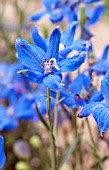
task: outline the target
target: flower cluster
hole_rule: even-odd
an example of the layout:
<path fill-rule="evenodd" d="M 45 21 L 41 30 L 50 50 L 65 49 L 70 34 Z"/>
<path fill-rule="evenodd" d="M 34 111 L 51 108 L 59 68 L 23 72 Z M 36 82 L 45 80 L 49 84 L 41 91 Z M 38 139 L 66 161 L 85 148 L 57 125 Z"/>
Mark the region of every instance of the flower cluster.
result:
<path fill-rule="evenodd" d="M 90 30 L 90 26 L 100 20 L 101 16 L 104 14 L 106 6 L 101 0 L 77 0 L 73 1 L 69 0 L 43 0 L 42 5 L 44 6 L 45 10 L 29 17 L 29 20 L 33 22 L 41 20 L 46 15 L 48 15 L 51 22 L 56 24 L 65 21 L 67 23 L 66 30 L 62 31 L 61 26 L 55 26 L 50 34 L 49 38 L 44 38 L 40 33 L 38 26 L 32 26 L 31 33 L 30 42 L 22 38 L 16 38 L 15 45 L 17 62 L 10 64 L 6 62 L 1 62 L 0 67 L 0 132 L 8 131 L 12 131 L 18 128 L 21 120 L 30 121 L 34 124 L 41 120 L 51 135 L 51 140 L 55 140 L 56 130 L 57 126 L 59 125 L 69 117 L 72 118 L 72 114 L 68 112 L 70 109 L 78 111 L 79 109 L 78 117 L 81 118 L 86 117 L 92 114 L 98 126 L 101 137 L 109 128 L 109 44 L 107 44 L 101 57 L 96 57 L 93 50 L 93 45 L 91 38 L 93 35 Z M 4 138 L 0 135 L 0 169 L 3 168 L 6 161 L 6 157 L 4 151 Z M 94 84 L 93 80 L 95 75 L 98 76 L 102 76 L 101 85 L 100 89 Z M 57 107 L 60 113 L 57 119 Z M 79 29 L 79 36 L 75 36 Z M 46 118 L 46 114 L 48 114 L 48 119 Z M 73 73 L 75 70 L 75 77 Z M 48 93 L 46 94 L 46 88 Z M 46 106 L 46 101 L 48 102 Z"/>

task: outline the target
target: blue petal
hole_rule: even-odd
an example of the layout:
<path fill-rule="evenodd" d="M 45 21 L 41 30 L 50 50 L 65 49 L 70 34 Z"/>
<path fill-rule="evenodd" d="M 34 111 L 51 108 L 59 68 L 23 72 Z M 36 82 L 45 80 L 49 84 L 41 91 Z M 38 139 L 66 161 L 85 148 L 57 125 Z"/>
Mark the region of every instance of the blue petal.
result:
<path fill-rule="evenodd" d="M 69 26 L 66 31 L 62 33 L 61 38 L 61 43 L 62 43 L 66 46 L 68 46 L 72 44 L 74 37 L 77 25 L 78 25 L 78 22 L 74 21 L 76 22 L 74 22 L 71 24 Z"/>
<path fill-rule="evenodd" d="M 84 0 L 84 1 L 85 4 L 89 4 L 93 3 L 100 2 L 100 0 Z"/>
<path fill-rule="evenodd" d="M 30 44 L 25 40 L 18 38 L 16 41 L 15 47 L 16 45 L 16 51 L 17 49 L 19 59 L 23 65 L 33 70 L 41 71 L 42 70 L 40 66 L 40 63 L 43 62 L 44 58 L 45 60 L 45 52 L 40 48 L 35 45 L 32 45 Z"/>
<path fill-rule="evenodd" d="M 60 0 L 43 0 L 43 4 L 48 10 L 48 11 L 61 7 L 62 3 Z"/>
<path fill-rule="evenodd" d="M 82 27 L 82 33 L 81 38 L 85 40 L 89 40 L 93 35 L 89 30 L 88 27 L 84 27 L 86 26 Z"/>
<path fill-rule="evenodd" d="M 104 50 L 103 52 L 102 59 L 103 60 L 109 59 L 109 45 L 107 45 Z"/>
<path fill-rule="evenodd" d="M 100 18 L 104 13 L 105 11 L 105 5 L 103 4 L 101 4 L 97 6 L 94 10 L 92 15 L 90 19 L 90 24 L 95 24 Z"/>
<path fill-rule="evenodd" d="M 82 52 L 78 55 L 76 55 L 72 57 L 66 59 L 59 62 L 58 64 L 60 68 L 61 72 L 70 72 L 74 71 L 79 68 L 82 63 L 84 63 L 86 57 L 86 53 L 84 52 Z"/>
<path fill-rule="evenodd" d="M 44 74 L 38 71 L 34 71 L 27 69 L 26 70 L 22 70 L 17 73 L 19 73 L 26 77 L 28 80 L 36 83 L 42 83 L 43 82 Z"/>
<path fill-rule="evenodd" d="M 83 88 L 88 91 L 91 81 L 91 78 L 87 75 L 86 75 L 83 73 L 82 73 L 78 75 L 69 86 L 69 87 L 73 94 L 80 94 L 82 89 Z"/>
<path fill-rule="evenodd" d="M 47 48 L 46 41 L 39 35 L 38 30 L 36 27 L 33 27 L 32 30 L 32 38 L 35 44 L 46 52 L 47 50 Z"/>
<path fill-rule="evenodd" d="M 105 60 L 101 62 L 93 65 L 90 67 L 90 71 L 94 71 L 98 74 L 105 74 L 109 68 L 109 61 Z"/>
<path fill-rule="evenodd" d="M 28 17 L 29 20 L 35 22 L 39 20 L 47 14 L 47 12 L 45 11 L 40 12 L 38 13 Z"/>
<path fill-rule="evenodd" d="M 58 59 L 58 55 L 59 49 L 60 39 L 61 33 L 59 29 L 60 28 L 55 28 L 51 34 L 49 42 L 49 44 L 46 56 L 48 60 L 49 59 L 52 58 L 56 58 L 57 61 Z"/>
<path fill-rule="evenodd" d="M 0 137 L 0 169 L 2 169 L 6 161 L 6 157 L 4 151 L 4 139 L 1 135 Z"/>
<path fill-rule="evenodd" d="M 77 13 L 75 11 L 71 10 L 69 9 L 71 8 L 67 9 L 66 12 L 64 9 L 63 13 L 67 12 L 65 13 L 67 13 L 68 21 L 69 22 L 77 21 L 78 20 L 77 17 Z"/>
<path fill-rule="evenodd" d="M 53 90 L 58 90 L 63 87 L 63 84 L 61 82 L 62 76 L 60 75 L 54 75 L 50 74 L 44 78 L 43 81 L 44 85 L 49 88 Z"/>
<path fill-rule="evenodd" d="M 63 98 L 62 103 L 66 105 L 70 108 L 77 108 L 79 104 L 76 102 L 73 94 L 66 92 L 62 92 L 61 90 L 60 95 L 60 99 Z"/>
<path fill-rule="evenodd" d="M 61 12 L 56 14 L 54 13 L 50 13 L 50 19 L 52 22 L 53 23 L 57 23 L 62 21 L 64 16 L 63 15 Z"/>
<path fill-rule="evenodd" d="M 97 124 L 100 131 L 100 135 L 103 136 L 103 132 L 106 132 L 109 128 L 109 105 L 108 105 L 104 103 L 98 102 L 94 102 L 92 103 L 91 103 L 85 106 L 82 110 L 78 115 L 78 117 L 82 118 L 83 117 L 89 116 L 89 115 L 91 112 Z"/>
<path fill-rule="evenodd" d="M 101 82 L 101 90 L 103 94 L 104 99 L 108 102 L 109 102 L 109 69 L 108 71 Z"/>
<path fill-rule="evenodd" d="M 87 117 L 88 116 L 92 113 L 93 113 L 93 108 L 98 105 L 101 105 L 103 103 L 99 102 L 94 102 L 90 103 L 85 106 L 84 107 L 80 113 L 78 115 L 79 118 Z"/>
<path fill-rule="evenodd" d="M 72 46 L 71 46 L 73 50 L 76 50 L 80 52 L 82 51 L 86 51 L 86 43 L 82 40 L 81 39 L 77 40 L 73 41 L 73 42 Z"/>
<path fill-rule="evenodd" d="M 103 100 L 104 98 L 102 93 L 100 92 L 102 91 L 98 92 L 91 96 L 88 102 L 88 103 L 93 102 L 98 102 Z"/>
<path fill-rule="evenodd" d="M 102 103 L 97 105 L 93 108 L 93 116 L 98 125 L 100 131 L 100 135 L 103 136 L 103 132 L 106 132 L 109 128 L 109 105 L 107 108 L 105 104 Z"/>

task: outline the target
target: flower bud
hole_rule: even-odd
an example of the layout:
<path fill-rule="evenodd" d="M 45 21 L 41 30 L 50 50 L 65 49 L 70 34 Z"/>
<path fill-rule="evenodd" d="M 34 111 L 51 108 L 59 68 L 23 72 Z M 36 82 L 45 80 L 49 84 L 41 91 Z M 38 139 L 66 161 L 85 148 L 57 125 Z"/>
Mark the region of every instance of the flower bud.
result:
<path fill-rule="evenodd" d="M 81 26 L 85 26 L 84 25 L 86 21 L 86 14 L 85 5 L 84 4 L 80 4 L 79 12 L 78 17 L 79 23 Z"/>

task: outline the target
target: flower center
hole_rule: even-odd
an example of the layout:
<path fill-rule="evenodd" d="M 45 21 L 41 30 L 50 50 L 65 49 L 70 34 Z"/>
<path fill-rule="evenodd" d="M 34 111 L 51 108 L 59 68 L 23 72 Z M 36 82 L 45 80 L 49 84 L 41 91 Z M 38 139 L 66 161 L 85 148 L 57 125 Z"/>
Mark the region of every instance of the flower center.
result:
<path fill-rule="evenodd" d="M 50 60 L 46 59 L 43 61 L 43 64 L 42 62 L 40 66 L 44 69 L 44 74 L 49 74 L 54 72 L 54 67 L 56 70 L 60 70 L 59 66 L 58 66 L 55 58 L 51 58 Z"/>

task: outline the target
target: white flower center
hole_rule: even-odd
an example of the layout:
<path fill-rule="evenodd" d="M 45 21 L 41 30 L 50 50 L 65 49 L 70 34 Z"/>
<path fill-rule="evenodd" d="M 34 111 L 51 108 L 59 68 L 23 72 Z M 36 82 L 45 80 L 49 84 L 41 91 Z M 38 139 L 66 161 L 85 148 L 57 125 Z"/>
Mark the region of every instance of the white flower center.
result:
<path fill-rule="evenodd" d="M 41 66 L 44 70 L 44 74 L 49 74 L 54 72 L 53 68 L 58 69 L 56 70 L 60 70 L 59 66 L 58 66 L 55 58 L 51 58 L 50 60 L 46 59 L 45 59 L 41 65 Z"/>

